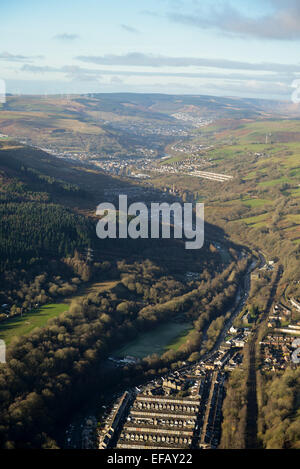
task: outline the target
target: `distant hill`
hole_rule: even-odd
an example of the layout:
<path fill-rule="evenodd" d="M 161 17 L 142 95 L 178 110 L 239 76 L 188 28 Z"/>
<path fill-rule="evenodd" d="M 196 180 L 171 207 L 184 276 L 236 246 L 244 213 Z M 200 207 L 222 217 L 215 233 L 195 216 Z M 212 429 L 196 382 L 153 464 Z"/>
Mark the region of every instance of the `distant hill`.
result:
<path fill-rule="evenodd" d="M 255 119 L 278 117 L 300 117 L 299 107 L 291 103 L 262 100 L 205 96 L 189 96 L 154 94 L 140 94 L 120 93 L 118 94 L 98 94 L 62 96 L 9 96 L 6 103 L 0 106 L 0 132 L 38 146 L 76 154 L 81 153 L 82 158 L 98 158 L 110 156 L 138 157 L 140 148 L 151 148 L 155 155 L 163 156 L 165 147 L 174 140 L 174 135 L 184 127 L 191 126 L 190 117 L 214 120 L 227 119 Z M 153 135 L 149 134 L 149 126 L 155 134 L 155 144 L 153 140 Z"/>

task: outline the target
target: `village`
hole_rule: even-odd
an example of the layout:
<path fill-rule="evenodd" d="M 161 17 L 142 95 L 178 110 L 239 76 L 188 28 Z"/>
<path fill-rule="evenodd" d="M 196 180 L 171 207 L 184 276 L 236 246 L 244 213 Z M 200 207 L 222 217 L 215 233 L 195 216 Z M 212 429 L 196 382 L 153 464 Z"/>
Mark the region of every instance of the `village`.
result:
<path fill-rule="evenodd" d="M 242 364 L 243 356 L 242 352 L 251 334 L 251 327 L 238 328 L 231 326 L 220 346 L 197 363 L 183 365 L 181 369 L 156 378 L 139 387 L 132 388 L 124 392 L 107 412 L 98 426 L 98 449 L 116 448 L 121 449 L 211 449 L 218 448 L 221 436 L 222 406 L 225 395 L 225 384 L 230 372 Z M 268 319 L 268 333 L 260 343 L 264 370 L 274 370 L 284 369 L 288 366 L 297 366 L 300 362 L 300 320 L 295 324 L 289 324 L 285 327 L 280 327 L 281 314 L 298 317 L 297 313 L 300 312 L 300 303 L 294 299 L 289 299 L 291 308 L 280 304 L 274 305 Z M 120 366 L 127 365 L 136 361 L 130 357 L 125 357 Z"/>
<path fill-rule="evenodd" d="M 300 364 L 300 304 L 295 298 L 290 298 L 286 304 L 279 302 L 273 306 L 268 318 L 268 333 L 260 343 L 263 363 L 263 368 L 266 370 L 270 369 L 274 371 L 287 368 L 289 366 L 296 366 Z"/>
<path fill-rule="evenodd" d="M 141 386 L 130 389 L 124 392 L 107 411 L 99 425 L 98 434 L 98 449 L 116 448 L 121 449 L 165 449 L 180 448 L 209 449 L 218 447 L 221 435 L 222 406 L 225 395 L 224 385 L 229 372 L 242 363 L 242 350 L 249 334 L 245 331 L 231 327 L 229 331 L 230 340 L 223 341 L 219 348 L 197 363 L 191 364 L 184 363 L 181 369 L 171 372 L 164 376 L 157 377 Z M 120 361 L 120 366 L 134 363 L 134 358 L 127 357 Z"/>

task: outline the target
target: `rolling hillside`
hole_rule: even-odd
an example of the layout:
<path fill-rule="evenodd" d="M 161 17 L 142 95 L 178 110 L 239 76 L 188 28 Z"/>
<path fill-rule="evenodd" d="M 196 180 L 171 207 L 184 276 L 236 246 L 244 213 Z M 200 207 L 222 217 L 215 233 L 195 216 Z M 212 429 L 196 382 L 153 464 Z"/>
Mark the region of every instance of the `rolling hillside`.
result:
<path fill-rule="evenodd" d="M 7 98 L 7 102 L 0 107 L 0 132 L 25 141 L 30 144 L 76 154 L 83 153 L 82 157 L 87 159 L 112 155 L 127 157 L 131 155 L 138 157 L 140 147 L 151 147 L 155 155 L 163 155 L 165 146 L 174 140 L 173 135 L 180 134 L 181 129 L 185 127 L 191 128 L 191 120 L 200 118 L 216 120 L 225 119 L 254 119 L 269 118 L 275 115 L 283 117 L 300 115 L 297 107 L 288 103 L 279 103 L 270 101 L 202 96 L 151 95 L 125 94 L 105 94 L 61 96 L 12 96 Z M 152 148 L 153 138 L 148 135 L 149 127 L 156 129 L 155 134 L 155 146 Z"/>

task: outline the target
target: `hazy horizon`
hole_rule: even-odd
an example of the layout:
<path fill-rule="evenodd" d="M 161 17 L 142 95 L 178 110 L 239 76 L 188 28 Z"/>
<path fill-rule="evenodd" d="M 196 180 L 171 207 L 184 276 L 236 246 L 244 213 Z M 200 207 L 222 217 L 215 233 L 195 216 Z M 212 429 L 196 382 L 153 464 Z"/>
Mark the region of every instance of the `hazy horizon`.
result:
<path fill-rule="evenodd" d="M 210 0 L 159 0 L 101 1 L 89 0 L 85 2 L 68 0 L 62 4 L 56 0 L 50 3 L 37 1 L 3 0 L 0 7 L 2 22 L 0 58 L 0 78 L 6 82 L 7 93 L 19 94 L 56 94 L 115 93 L 122 92 L 228 96 L 282 100 L 289 100 L 292 93 L 292 82 L 300 76 L 300 68 L 298 55 L 300 36 L 300 4 L 295 0 L 289 0 L 283 3 L 277 0 L 249 1 L 223 0 L 217 3 Z"/>

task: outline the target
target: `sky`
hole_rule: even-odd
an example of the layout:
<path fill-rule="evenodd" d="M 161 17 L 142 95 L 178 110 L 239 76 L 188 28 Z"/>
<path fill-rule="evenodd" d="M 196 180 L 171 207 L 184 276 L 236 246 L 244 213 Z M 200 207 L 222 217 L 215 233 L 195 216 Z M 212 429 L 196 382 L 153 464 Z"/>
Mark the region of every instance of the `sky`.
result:
<path fill-rule="evenodd" d="M 292 82 L 300 77 L 300 0 L 83 0 L 0 0 L 0 82 L 5 83 L 7 92 L 19 94 L 57 94 L 119 92 L 194 94 L 289 100 L 293 92 Z"/>

